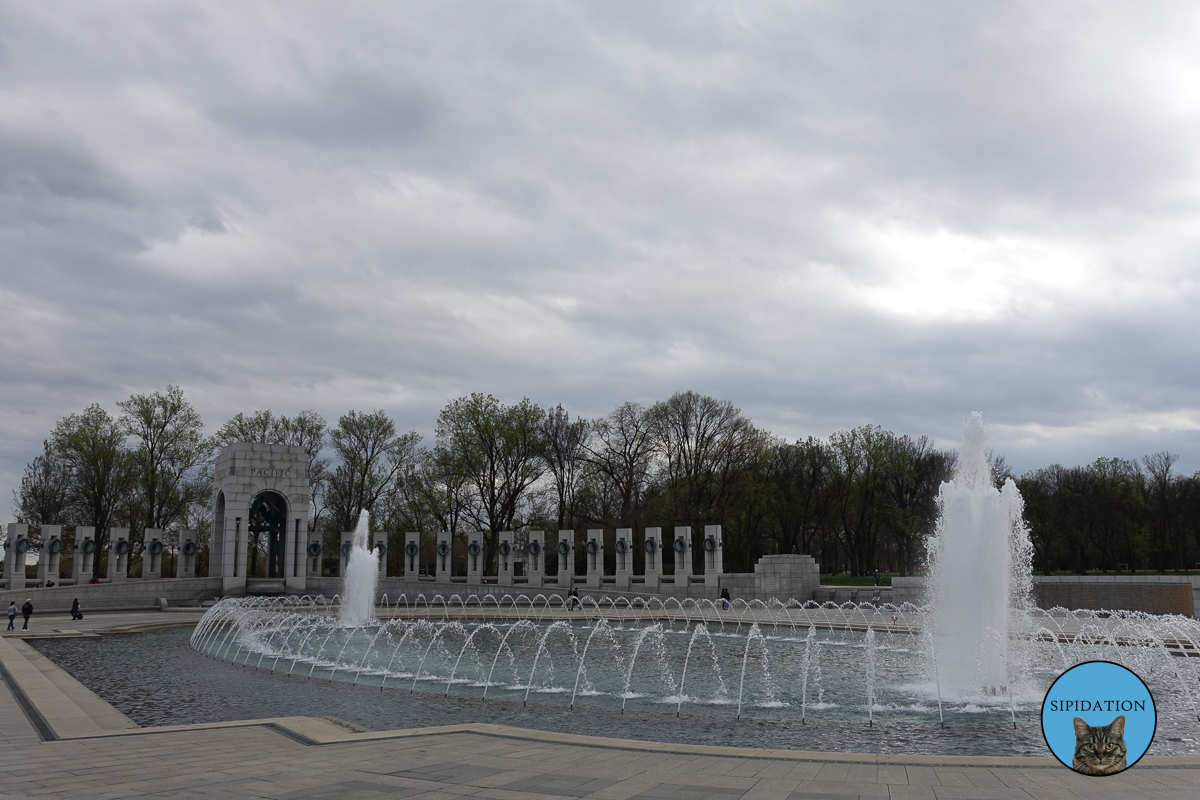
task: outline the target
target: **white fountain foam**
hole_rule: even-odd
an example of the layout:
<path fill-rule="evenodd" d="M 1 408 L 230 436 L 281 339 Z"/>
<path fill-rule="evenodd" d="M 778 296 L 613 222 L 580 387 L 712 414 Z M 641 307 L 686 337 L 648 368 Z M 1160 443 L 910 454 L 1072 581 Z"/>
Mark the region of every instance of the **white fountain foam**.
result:
<path fill-rule="evenodd" d="M 379 553 L 368 548 L 369 526 L 369 512 L 364 509 L 360 514 L 352 543 L 352 547 L 344 578 L 339 617 L 344 624 L 352 626 L 361 625 L 374 617 L 376 587 L 379 571 Z"/>
<path fill-rule="evenodd" d="M 936 534 L 930 544 L 930 593 L 933 641 L 941 690 L 955 697 L 971 696 L 1003 686 L 1015 691 L 1018 677 L 1026 674 L 1022 647 L 1016 642 L 1027 629 L 1031 602 L 1031 546 L 1022 515 L 1024 502 L 1010 477 L 999 490 L 993 484 L 987 457 L 987 441 L 981 413 L 975 412 L 966 420 L 963 444 L 953 480 L 942 484 L 938 495 L 941 512 Z"/>

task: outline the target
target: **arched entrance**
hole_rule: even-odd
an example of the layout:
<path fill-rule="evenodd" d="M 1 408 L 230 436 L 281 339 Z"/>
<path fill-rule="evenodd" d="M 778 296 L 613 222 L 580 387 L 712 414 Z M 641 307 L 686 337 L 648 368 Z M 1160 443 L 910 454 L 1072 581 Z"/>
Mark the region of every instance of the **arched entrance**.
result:
<path fill-rule="evenodd" d="M 272 491 L 264 491 L 256 496 L 250 506 L 247 530 L 253 538 L 254 546 L 251 557 L 250 575 L 257 573 L 257 565 L 253 563 L 259 551 L 259 546 L 265 537 L 266 551 L 266 578 L 285 578 L 285 551 L 287 527 L 287 502 L 281 495 Z"/>
<path fill-rule="evenodd" d="M 211 577 L 220 576 L 222 594 L 239 595 L 251 590 L 251 581 L 261 576 L 271 586 L 255 585 L 252 591 L 303 594 L 306 584 L 307 561 L 303 556 L 307 547 L 310 488 L 306 452 L 302 447 L 233 442 L 219 453 L 214 464 L 212 559 L 209 567 Z"/>

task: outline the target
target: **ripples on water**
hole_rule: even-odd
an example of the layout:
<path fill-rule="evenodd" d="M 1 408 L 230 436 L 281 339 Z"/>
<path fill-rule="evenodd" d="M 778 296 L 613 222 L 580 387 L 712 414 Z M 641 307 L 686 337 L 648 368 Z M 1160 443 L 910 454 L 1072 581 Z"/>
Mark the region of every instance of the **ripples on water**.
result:
<path fill-rule="evenodd" d="M 1019 711 L 1017 729 L 996 718 L 996 710 L 962 708 L 947 726 L 888 721 L 888 712 L 876 713 L 873 728 L 862 722 L 845 719 L 846 709 L 821 720 L 822 708 L 812 708 L 817 717 L 802 726 L 792 713 L 770 708 L 747 709 L 739 721 L 727 706 L 685 706 L 679 718 L 661 703 L 639 705 L 631 701 L 622 715 L 612 697 L 581 697 L 572 711 L 567 693 L 544 693 L 524 707 L 514 691 L 484 702 L 477 696 L 444 696 L 444 685 L 384 691 L 325 679 L 305 680 L 206 658 L 189 647 L 190 630 L 180 629 L 156 633 L 87 639 L 33 641 L 35 647 L 140 725 L 166 725 L 290 716 L 333 716 L 372 730 L 484 722 L 557 732 L 644 740 L 781 749 L 884 753 L 1007 756 L 1048 754 L 1033 710 Z M 1197 724 L 1163 718 L 1150 755 L 1194 754 Z M 970 717 L 988 718 L 988 722 L 973 722 Z"/>

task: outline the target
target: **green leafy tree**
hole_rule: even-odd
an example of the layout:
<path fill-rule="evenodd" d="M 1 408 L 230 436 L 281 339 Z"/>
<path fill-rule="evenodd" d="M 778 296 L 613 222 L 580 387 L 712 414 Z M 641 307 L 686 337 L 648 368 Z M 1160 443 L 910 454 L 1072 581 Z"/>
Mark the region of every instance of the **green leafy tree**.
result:
<path fill-rule="evenodd" d="M 1119 570 L 1122 563 L 1135 567 L 1149 554 L 1149 539 L 1145 524 L 1147 516 L 1142 476 L 1135 463 L 1119 458 L 1102 458 L 1091 464 L 1089 487 L 1092 491 L 1087 506 L 1091 542 L 1096 552 L 1095 563 L 1105 569 Z"/>
<path fill-rule="evenodd" d="M 100 576 L 108 540 L 108 530 L 122 511 L 127 516 L 129 502 L 138 484 L 138 463 L 126 446 L 126 436 L 122 425 L 97 404 L 93 404 L 81 414 L 69 416 L 58 423 L 50 438 L 51 446 L 69 467 L 71 475 L 70 505 L 77 524 L 95 526 L 98 558 L 94 560 L 94 577 Z"/>
<path fill-rule="evenodd" d="M 775 442 L 766 452 L 763 463 L 767 511 L 765 532 L 772 542 L 775 552 L 783 554 L 802 554 L 813 553 L 830 521 L 830 454 L 826 445 L 814 437 L 793 443 Z"/>
<path fill-rule="evenodd" d="M 434 547 L 438 530 L 451 532 L 453 543 L 459 534 L 464 513 L 469 503 L 467 477 L 458 468 L 453 459 L 442 445 L 431 448 L 421 448 L 412 462 L 398 476 L 397 489 L 389 504 L 385 523 L 389 544 L 389 556 L 395 552 L 398 565 L 404 541 L 404 533 L 410 531 L 421 534 L 422 568 L 432 569 L 435 561 Z"/>
<path fill-rule="evenodd" d="M 127 439 L 136 477 L 132 500 L 132 523 L 131 539 L 140 553 L 141 537 L 142 528 L 170 529 L 183 521 L 192 507 L 207 501 L 210 487 L 204 468 L 213 453 L 213 443 L 204 436 L 203 421 L 178 386 L 169 386 L 167 391 L 133 395 L 117 405 L 124 413 L 118 422 Z"/>
<path fill-rule="evenodd" d="M 940 485 L 950 479 L 955 458 L 952 453 L 936 449 L 928 437 L 890 436 L 885 438 L 885 463 L 882 477 L 887 498 L 884 513 L 884 524 L 893 541 L 896 571 L 903 576 L 909 574 L 916 564 L 924 541 L 931 533 L 938 517 L 937 496 Z"/>
<path fill-rule="evenodd" d="M 1061 547 L 1064 536 L 1060 518 L 1062 514 L 1060 495 L 1065 469 L 1059 464 L 1024 473 L 1016 483 L 1024 501 L 1024 519 L 1028 527 L 1034 551 L 1034 563 L 1040 567 L 1044 575 L 1051 575 L 1056 555 Z"/>
<path fill-rule="evenodd" d="M 856 575 L 866 574 L 877 567 L 877 548 L 885 517 L 884 512 L 888 502 L 885 479 L 888 455 L 894 446 L 895 435 L 877 426 L 866 425 L 847 431 L 834 433 L 829 440 L 832 470 L 832 506 L 837 531 L 847 555 L 852 572 Z"/>
<path fill-rule="evenodd" d="M 325 501 L 333 533 L 353 530 L 362 509 L 374 513 L 382 499 L 385 503 L 396 487 L 396 479 L 415 458 L 421 437 L 415 432 L 400 434 L 392 420 L 381 410 L 370 413 L 351 411 L 339 418 L 338 427 L 330 432 L 330 442 L 339 462 L 329 475 L 325 493 Z"/>
<path fill-rule="evenodd" d="M 253 444 L 283 444 L 283 430 L 285 417 L 276 417 L 272 411 L 268 409 L 254 412 L 249 415 L 239 412 L 220 427 L 213 437 L 214 446 L 218 451 L 235 442 L 241 442 Z"/>
<path fill-rule="evenodd" d="M 546 471 L 543 425 L 546 413 L 527 398 L 509 407 L 491 396 L 476 393 L 450 402 L 439 415 L 437 426 L 438 443 L 456 472 L 464 477 L 470 498 L 463 515 L 485 534 L 486 558 L 489 565 L 494 557 L 498 531 L 515 529 L 522 513 L 527 510 L 531 492 Z"/>

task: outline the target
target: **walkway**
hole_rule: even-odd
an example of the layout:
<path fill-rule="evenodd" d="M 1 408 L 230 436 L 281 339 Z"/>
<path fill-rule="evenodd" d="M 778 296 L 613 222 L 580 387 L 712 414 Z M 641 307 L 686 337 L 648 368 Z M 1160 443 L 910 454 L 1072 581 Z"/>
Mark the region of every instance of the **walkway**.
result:
<path fill-rule="evenodd" d="M 854 798 L 927 798 L 1121 800 L 1144 798 L 1200 799 L 1200 758 L 1149 758 L 1120 776 L 1100 779 L 1077 775 L 1049 759 L 922 757 L 751 750 L 604 739 L 480 725 L 365 733 L 329 718 L 292 718 L 144 729 L 138 727 L 16 637 L 0 638 L 4 683 L 0 687 L 0 797 L 116 798 L 127 797 L 383 800 L 408 797 L 417 800 L 549 800 L 587 798 L 603 800 L 847 800 Z M 79 623 L 34 618 L 37 635 L 95 635 L 195 622 L 197 613 L 92 614 Z M 131 686 L 148 676 L 131 676 Z"/>

